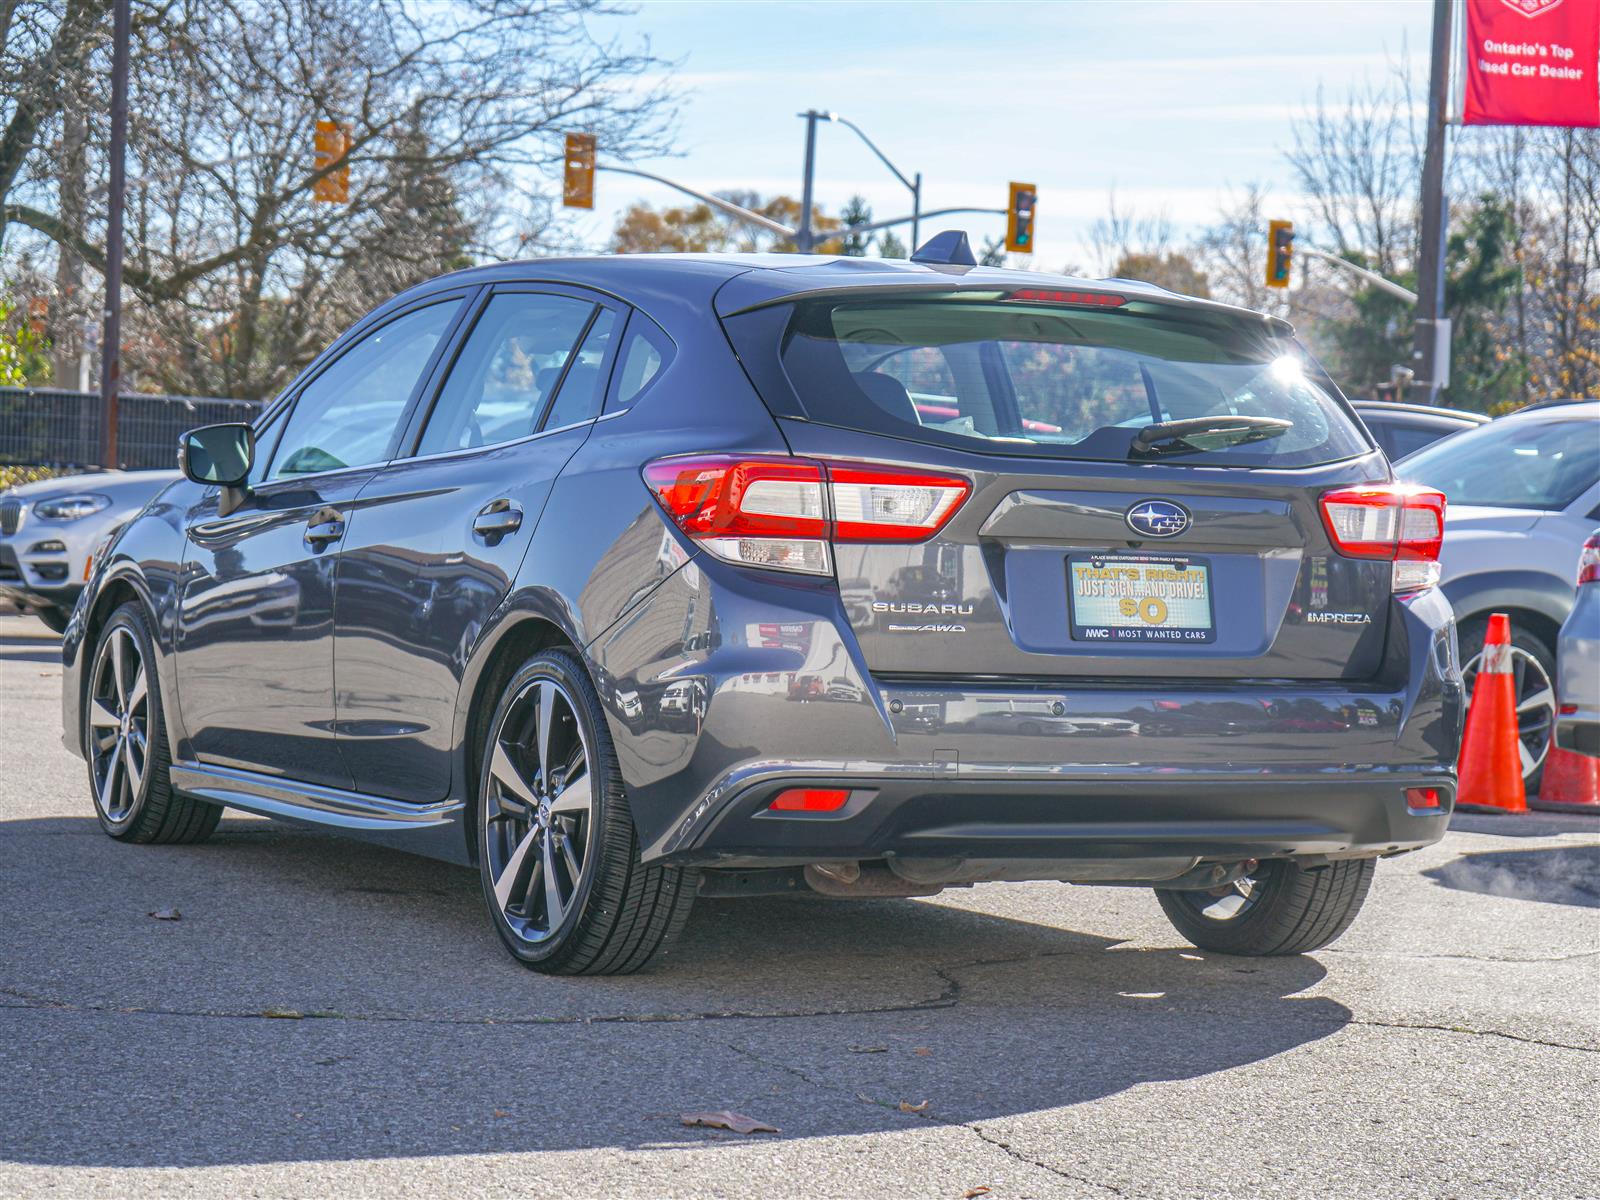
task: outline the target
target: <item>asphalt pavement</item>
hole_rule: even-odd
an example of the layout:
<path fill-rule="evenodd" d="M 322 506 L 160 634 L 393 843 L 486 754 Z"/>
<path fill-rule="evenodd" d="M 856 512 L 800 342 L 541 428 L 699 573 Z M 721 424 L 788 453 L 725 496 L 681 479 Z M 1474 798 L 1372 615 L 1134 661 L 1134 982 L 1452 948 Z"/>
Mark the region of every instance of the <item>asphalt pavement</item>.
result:
<path fill-rule="evenodd" d="M 1253 961 L 1197 953 L 1178 940 L 1147 890 L 994 884 L 923 900 L 844 902 L 794 898 L 700 903 L 678 948 L 653 972 L 628 978 L 551 979 L 525 971 L 504 954 L 483 915 L 474 872 L 254 818 L 229 816 L 202 847 L 128 847 L 103 836 L 94 820 L 83 765 L 60 746 L 58 643 L 34 620 L 10 616 L 0 628 L 0 1196 L 710 1196 L 1051 1197 L 1379 1196 L 1392 1197 L 1600 1196 L 1600 821 L 1575 817 L 1462 817 L 1439 847 L 1381 864 L 1364 914 L 1337 945 L 1310 957 Z M 749 1136 L 683 1127 L 683 1113 L 732 1109 L 781 1130 Z"/>

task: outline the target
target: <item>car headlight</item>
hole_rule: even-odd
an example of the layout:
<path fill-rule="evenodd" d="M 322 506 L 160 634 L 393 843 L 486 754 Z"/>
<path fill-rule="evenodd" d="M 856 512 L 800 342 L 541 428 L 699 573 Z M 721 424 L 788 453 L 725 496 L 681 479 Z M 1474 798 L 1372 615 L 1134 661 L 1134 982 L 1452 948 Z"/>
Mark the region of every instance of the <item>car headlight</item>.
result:
<path fill-rule="evenodd" d="M 35 504 L 34 511 L 39 518 L 66 521 L 77 520 L 103 510 L 111 504 L 110 497 L 100 494 L 75 494 L 41 501 Z"/>

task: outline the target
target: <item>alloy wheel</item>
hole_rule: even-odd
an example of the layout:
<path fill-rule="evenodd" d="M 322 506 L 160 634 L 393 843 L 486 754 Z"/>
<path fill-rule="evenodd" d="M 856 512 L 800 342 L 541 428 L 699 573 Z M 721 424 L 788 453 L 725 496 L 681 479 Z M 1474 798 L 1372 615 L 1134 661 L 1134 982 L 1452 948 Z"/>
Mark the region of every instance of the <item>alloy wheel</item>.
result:
<path fill-rule="evenodd" d="M 1256 905 L 1262 893 L 1262 885 L 1253 876 L 1245 875 L 1222 887 L 1201 891 L 1183 891 L 1176 894 L 1199 915 L 1212 920 L 1225 921 L 1238 919 Z"/>
<path fill-rule="evenodd" d="M 130 817 L 144 792 L 149 754 L 149 682 L 145 663 L 137 640 L 129 628 L 115 625 L 101 647 L 93 675 L 88 713 L 90 753 L 96 804 L 107 820 L 118 825 Z"/>
<path fill-rule="evenodd" d="M 595 804 L 591 755 L 570 693 L 549 678 L 530 681 L 509 704 L 492 744 L 483 807 L 484 847 L 496 905 L 511 930 L 525 942 L 542 942 L 557 932 L 575 903 L 589 857 Z"/>
<path fill-rule="evenodd" d="M 1536 656 L 1519 646 L 1511 645 L 1509 651 L 1519 735 L 1519 753 L 1524 781 L 1530 779 L 1541 769 L 1550 748 L 1557 708 L 1553 683 L 1548 672 Z M 1483 655 L 1482 650 L 1463 666 L 1464 693 L 1470 698 Z"/>

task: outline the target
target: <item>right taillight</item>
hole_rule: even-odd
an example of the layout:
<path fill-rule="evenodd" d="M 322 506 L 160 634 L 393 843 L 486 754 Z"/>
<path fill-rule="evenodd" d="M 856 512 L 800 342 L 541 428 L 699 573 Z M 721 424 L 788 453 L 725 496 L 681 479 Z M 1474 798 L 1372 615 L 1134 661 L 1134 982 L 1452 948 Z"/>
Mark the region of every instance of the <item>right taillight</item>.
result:
<path fill-rule="evenodd" d="M 1600 582 L 1600 533 L 1590 534 L 1583 546 L 1578 565 L 1577 583 L 1580 585 L 1588 583 Z"/>
<path fill-rule="evenodd" d="M 666 512 L 684 533 L 718 557 L 745 565 L 819 574 L 832 573 L 831 548 L 834 543 L 913 543 L 933 537 L 972 492 L 966 478 L 913 470 L 780 457 L 709 456 L 657 459 L 644 467 L 644 478 Z"/>
<path fill-rule="evenodd" d="M 1445 497 L 1438 491 L 1406 484 L 1373 484 L 1327 492 L 1321 498 L 1322 519 L 1336 551 L 1348 557 L 1394 561 L 1392 588 L 1396 592 L 1413 592 L 1435 586 L 1439 579 L 1439 556 L 1444 533 Z"/>

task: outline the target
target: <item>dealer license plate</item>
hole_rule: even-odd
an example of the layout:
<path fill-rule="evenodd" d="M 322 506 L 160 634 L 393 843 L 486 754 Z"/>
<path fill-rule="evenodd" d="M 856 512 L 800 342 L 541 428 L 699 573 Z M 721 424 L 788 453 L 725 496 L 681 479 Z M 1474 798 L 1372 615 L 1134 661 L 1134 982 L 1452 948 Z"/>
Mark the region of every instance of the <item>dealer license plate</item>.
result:
<path fill-rule="evenodd" d="M 1117 642 L 1209 642 L 1215 639 L 1210 565 L 1190 557 L 1149 555 L 1099 555 L 1068 558 L 1071 635 L 1075 640 Z"/>

